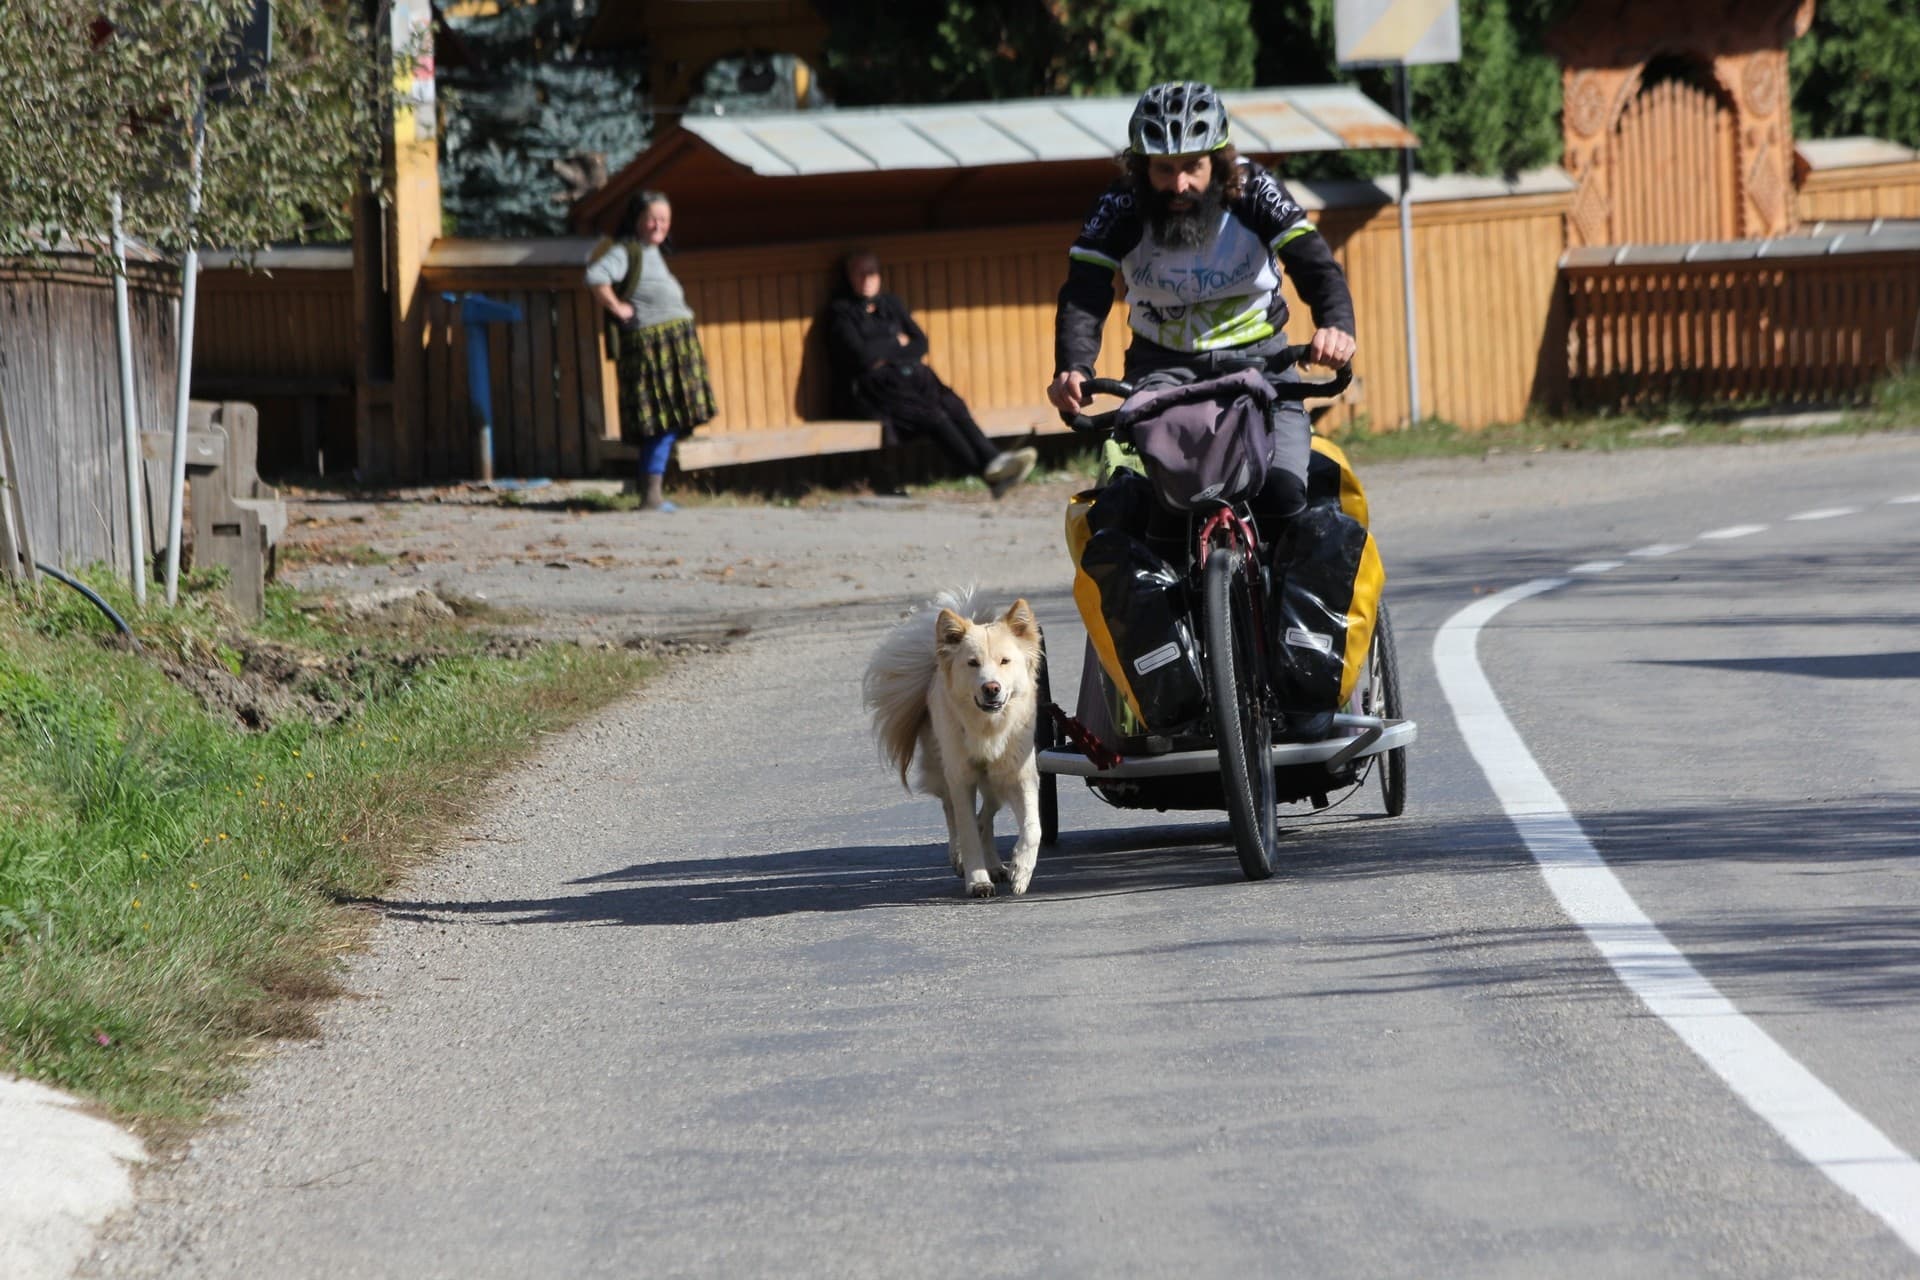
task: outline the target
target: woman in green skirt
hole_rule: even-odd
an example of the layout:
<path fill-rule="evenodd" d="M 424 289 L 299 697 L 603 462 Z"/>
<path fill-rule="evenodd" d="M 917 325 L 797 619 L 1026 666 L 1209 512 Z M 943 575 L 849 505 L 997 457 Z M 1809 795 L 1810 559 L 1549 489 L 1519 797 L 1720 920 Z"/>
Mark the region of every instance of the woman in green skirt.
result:
<path fill-rule="evenodd" d="M 631 200 L 613 238 L 596 247 L 585 282 L 607 316 L 616 353 L 621 439 L 638 446 L 644 509 L 671 512 L 676 507 L 663 496 L 663 481 L 675 438 L 714 418 L 716 410 L 705 357 L 682 287 L 667 267 L 662 248 L 671 226 L 671 207 L 664 193 L 645 190 Z"/>

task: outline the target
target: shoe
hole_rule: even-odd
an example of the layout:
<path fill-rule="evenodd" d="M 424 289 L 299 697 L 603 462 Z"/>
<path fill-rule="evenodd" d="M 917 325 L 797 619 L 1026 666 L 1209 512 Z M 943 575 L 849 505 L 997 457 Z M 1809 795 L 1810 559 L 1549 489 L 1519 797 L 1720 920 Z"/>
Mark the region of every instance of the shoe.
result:
<path fill-rule="evenodd" d="M 1319 742 L 1332 734 L 1335 712 L 1329 711 L 1308 713 L 1288 711 L 1282 718 L 1279 736 L 1283 741 L 1306 742 Z"/>
<path fill-rule="evenodd" d="M 989 462 L 982 474 L 992 497 L 997 500 L 1028 477 L 1035 468 L 1038 458 L 1037 450 L 1032 447 L 1023 447 L 1015 450 L 998 454 Z"/>

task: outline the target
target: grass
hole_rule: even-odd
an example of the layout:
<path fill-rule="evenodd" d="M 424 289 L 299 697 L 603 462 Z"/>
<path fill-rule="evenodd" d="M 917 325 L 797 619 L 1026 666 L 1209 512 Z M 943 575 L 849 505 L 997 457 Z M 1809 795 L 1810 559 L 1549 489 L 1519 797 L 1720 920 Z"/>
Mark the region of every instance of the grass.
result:
<path fill-rule="evenodd" d="M 235 1080 L 245 1053 L 263 1039 L 309 1033 L 315 1002 L 334 993 L 340 958 L 362 938 L 369 916 L 350 904 L 381 893 L 462 814 L 484 776 L 527 752 L 538 736 L 600 707 L 644 677 L 651 664 L 631 653 L 564 646 L 502 647 L 465 625 L 410 632 L 359 632 L 299 608 L 292 594 L 276 587 L 263 625 L 239 633 L 201 593 L 138 619 L 141 656 L 114 642 L 105 621 L 76 594 L 49 583 L 37 595 L 0 589 L 0 1068 L 74 1090 L 161 1141 L 187 1130 Z M 263 646 L 298 657 L 290 669 L 318 672 L 347 714 L 327 726 L 293 714 L 258 732 L 198 699 L 166 670 L 246 669 Z M 89 582 L 134 619 L 124 588 L 93 574 Z"/>
<path fill-rule="evenodd" d="M 1613 413 L 1544 415 L 1472 429 L 1433 417 L 1402 429 L 1374 432 L 1365 421 L 1328 432 L 1359 466 L 1384 461 L 1558 451 L 1615 451 L 1763 441 L 1905 429 L 1920 425 L 1920 369 L 1883 379 L 1866 403 L 1839 412 L 1833 421 L 1778 431 L 1756 429 L 1750 418 L 1768 407 L 1758 404 L 1708 408 L 1674 404 Z M 668 495 L 681 505 L 805 507 L 833 502 L 872 491 L 864 480 L 809 484 L 796 492 L 758 492 L 741 489 L 706 490 L 684 482 Z M 1041 439 L 1043 459 L 1030 483 L 1067 482 L 1094 484 L 1098 471 L 1098 451 L 1058 436 Z M 591 491 L 543 500 L 537 492 L 503 494 L 499 501 L 515 505 L 586 512 L 633 511 L 639 503 L 636 494 Z M 933 497 L 985 493 L 985 485 L 975 476 L 951 476 L 906 484 L 908 495 Z"/>
<path fill-rule="evenodd" d="M 1878 383 L 1867 403 L 1835 413 L 1831 421 L 1799 425 L 1785 431 L 1757 430 L 1752 418 L 1767 407 L 1756 404 L 1710 409 L 1681 405 L 1612 414 L 1543 416 L 1471 430 L 1432 417 L 1402 430 L 1373 433 L 1361 425 L 1330 433 L 1359 466 L 1376 461 L 1554 451 L 1614 451 L 1637 448 L 1668 448 L 1897 430 L 1920 424 L 1920 371 L 1907 371 Z"/>

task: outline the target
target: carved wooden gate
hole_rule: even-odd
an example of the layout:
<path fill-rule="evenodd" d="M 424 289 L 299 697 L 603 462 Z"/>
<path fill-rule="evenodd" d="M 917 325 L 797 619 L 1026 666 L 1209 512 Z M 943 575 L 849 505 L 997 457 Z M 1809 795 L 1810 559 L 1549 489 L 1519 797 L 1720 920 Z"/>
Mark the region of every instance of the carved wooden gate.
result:
<path fill-rule="evenodd" d="M 1679 61 L 1652 64 L 1641 88 L 1622 113 L 1610 141 L 1608 166 L 1614 181 L 1612 237 L 1616 242 L 1667 243 L 1735 238 L 1740 234 L 1736 113 L 1707 78 Z"/>

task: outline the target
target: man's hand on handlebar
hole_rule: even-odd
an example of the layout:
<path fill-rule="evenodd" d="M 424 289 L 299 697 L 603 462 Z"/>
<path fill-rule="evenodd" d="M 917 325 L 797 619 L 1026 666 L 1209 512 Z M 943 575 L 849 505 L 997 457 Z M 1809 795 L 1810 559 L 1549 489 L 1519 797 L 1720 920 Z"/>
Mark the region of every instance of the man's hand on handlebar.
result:
<path fill-rule="evenodd" d="M 1086 375 L 1074 370 L 1058 372 L 1047 390 L 1048 398 L 1055 408 L 1065 415 L 1077 415 L 1082 411 L 1088 400 L 1085 390 Z"/>
<path fill-rule="evenodd" d="M 1321 328 L 1316 331 L 1310 343 L 1310 355 L 1305 363 L 1309 363 L 1335 369 L 1345 367 L 1350 361 L 1356 349 L 1356 340 L 1352 335 L 1336 328 Z"/>

